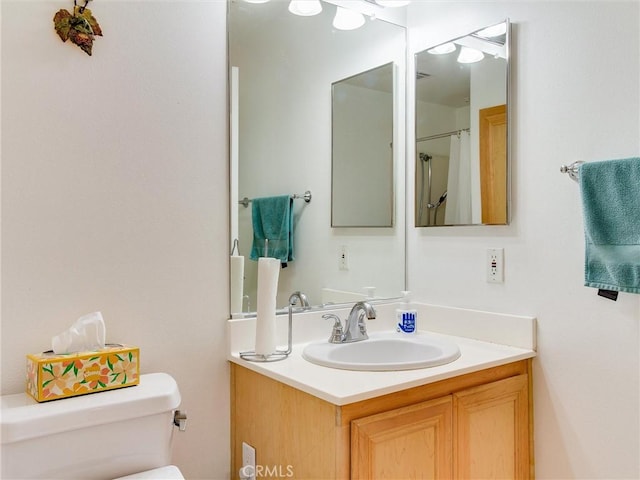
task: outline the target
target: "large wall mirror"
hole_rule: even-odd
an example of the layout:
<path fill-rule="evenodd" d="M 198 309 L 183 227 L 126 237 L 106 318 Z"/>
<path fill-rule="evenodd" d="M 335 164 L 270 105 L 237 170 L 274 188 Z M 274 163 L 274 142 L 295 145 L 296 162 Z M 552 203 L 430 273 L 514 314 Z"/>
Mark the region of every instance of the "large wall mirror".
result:
<path fill-rule="evenodd" d="M 253 3 L 243 0 L 229 0 L 228 5 L 231 134 L 230 153 L 231 197 L 230 245 L 237 239 L 237 253 L 244 257 L 243 299 L 241 307 L 232 308 L 232 313 L 256 311 L 257 262 L 249 259 L 253 238 L 252 201 L 257 198 L 286 195 L 296 196 L 292 206 L 295 258 L 280 270 L 277 307 L 286 307 L 290 293 L 299 290 L 308 296 L 312 304 L 339 303 L 366 297 L 388 298 L 398 296 L 404 288 L 405 275 L 404 218 L 404 176 L 406 146 L 405 111 L 406 31 L 393 17 L 401 9 L 380 7 L 368 2 L 322 1 L 320 13 L 308 16 L 293 15 L 289 9 L 290 1 L 274 0 L 264 3 Z M 334 191 L 343 194 L 342 202 L 354 201 L 367 190 L 372 182 L 383 182 L 389 194 L 386 200 L 384 226 L 365 226 L 346 220 L 342 228 L 332 227 L 332 138 L 355 139 L 357 126 L 347 121 L 337 129 L 332 122 L 332 86 L 382 66 L 387 80 L 390 71 L 397 80 L 391 96 L 373 90 L 356 98 L 363 108 L 367 98 L 386 96 L 386 109 L 392 101 L 393 118 L 386 111 L 385 126 L 393 125 L 392 138 L 384 137 L 385 172 L 382 177 L 378 168 L 364 162 L 375 133 L 369 129 L 369 139 L 358 138 L 360 159 L 349 166 L 356 174 L 348 184 L 333 183 Z M 334 25 L 338 8 L 337 4 L 362 10 L 364 22 L 359 28 L 344 31 Z M 305 191 L 311 194 L 311 202 L 303 201 Z M 355 208 L 355 219 L 365 216 Z M 352 112 L 344 108 L 341 113 L 348 117 Z"/>
<path fill-rule="evenodd" d="M 510 24 L 506 21 L 451 40 L 415 54 L 416 80 L 415 226 L 488 225 L 503 225 L 509 222 L 509 189 L 508 107 L 509 49 Z"/>

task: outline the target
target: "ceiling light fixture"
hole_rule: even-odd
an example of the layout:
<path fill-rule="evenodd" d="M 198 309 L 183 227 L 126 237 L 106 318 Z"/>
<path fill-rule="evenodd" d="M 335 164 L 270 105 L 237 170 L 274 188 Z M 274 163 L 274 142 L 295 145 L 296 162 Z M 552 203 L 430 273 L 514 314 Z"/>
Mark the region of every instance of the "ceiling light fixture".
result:
<path fill-rule="evenodd" d="M 474 63 L 480 61 L 484 58 L 484 54 L 480 51 L 475 49 L 463 46 L 457 59 L 458 62 L 465 64 L 470 63 Z"/>
<path fill-rule="evenodd" d="M 336 14 L 333 21 L 333 25 L 336 29 L 341 30 L 353 30 L 358 28 L 365 24 L 365 20 L 364 16 L 360 13 L 343 7 L 337 6 Z"/>
<path fill-rule="evenodd" d="M 296 15 L 303 16 L 312 16 L 318 14 L 322 11 L 322 6 L 319 0 L 292 0 L 289 5 L 288 10 L 292 13 Z"/>
<path fill-rule="evenodd" d="M 500 36 L 506 34 L 507 26 L 506 22 L 504 22 L 499 24 L 489 27 L 477 32 L 478 36 L 486 38 L 490 38 Z"/>
<path fill-rule="evenodd" d="M 244 2 L 249 3 L 259 4 L 262 3 L 266 3 L 270 0 L 244 0 Z"/>
<path fill-rule="evenodd" d="M 430 49 L 426 51 L 431 54 L 438 55 L 447 54 L 452 52 L 456 50 L 456 46 L 452 42 L 448 42 Z"/>
<path fill-rule="evenodd" d="M 411 2 L 410 1 L 404 0 L 375 0 L 377 4 L 386 7 L 402 7 L 407 5 Z"/>

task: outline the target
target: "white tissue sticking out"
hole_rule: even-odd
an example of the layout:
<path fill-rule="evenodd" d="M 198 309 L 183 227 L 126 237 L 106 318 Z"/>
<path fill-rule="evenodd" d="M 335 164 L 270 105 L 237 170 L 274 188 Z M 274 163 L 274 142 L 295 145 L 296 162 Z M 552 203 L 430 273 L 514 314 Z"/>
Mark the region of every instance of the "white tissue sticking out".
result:
<path fill-rule="evenodd" d="M 104 321 L 101 312 L 94 312 L 83 316 L 76 321 L 69 329 L 52 338 L 52 349 L 54 353 L 60 354 L 99 350 L 104 348 L 106 332 Z"/>

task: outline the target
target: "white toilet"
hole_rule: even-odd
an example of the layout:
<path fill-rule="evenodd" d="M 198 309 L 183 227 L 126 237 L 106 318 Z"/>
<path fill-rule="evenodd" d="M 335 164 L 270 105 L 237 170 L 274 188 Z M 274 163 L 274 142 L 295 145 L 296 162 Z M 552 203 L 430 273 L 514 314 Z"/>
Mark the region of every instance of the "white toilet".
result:
<path fill-rule="evenodd" d="M 171 463 L 171 436 L 179 430 L 174 424 L 174 412 L 182 400 L 176 383 L 170 375 L 163 373 L 140 375 L 140 385 L 43 403 L 38 403 L 25 394 L 1 396 L 1 479 L 59 479 L 106 480 L 118 478 L 160 479 L 184 479 L 179 469 Z"/>

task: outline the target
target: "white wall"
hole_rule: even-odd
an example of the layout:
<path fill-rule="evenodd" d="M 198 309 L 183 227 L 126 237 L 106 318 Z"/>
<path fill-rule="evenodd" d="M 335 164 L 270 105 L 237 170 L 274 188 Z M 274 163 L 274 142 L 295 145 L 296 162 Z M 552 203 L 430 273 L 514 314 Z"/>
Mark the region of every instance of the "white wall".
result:
<path fill-rule="evenodd" d="M 63 44 L 53 30 L 52 17 L 58 9 L 73 7 L 70 1 L 2 1 L 2 394 L 23 392 L 25 354 L 49 349 L 51 336 L 63 330 L 84 313 L 101 310 L 106 320 L 108 341 L 140 345 L 142 372 L 166 371 L 176 377 L 189 418 L 187 432 L 175 435 L 175 460 L 188 479 L 227 478 L 229 465 L 229 385 L 224 336 L 228 305 L 228 222 L 227 177 L 225 3 L 220 1 L 95 1 L 90 5 L 105 34 L 96 39 L 92 58 L 71 44 Z"/>
<path fill-rule="evenodd" d="M 560 165 L 579 160 L 618 158 L 639 155 L 640 69 L 640 4 L 633 2 L 413 2 L 409 11 L 411 54 L 507 17 L 514 23 L 512 139 L 513 193 L 513 220 L 511 226 L 414 229 L 408 230 L 409 286 L 418 300 L 447 305 L 537 316 L 539 356 L 534 363 L 536 473 L 538 478 L 639 478 L 639 343 L 640 299 L 635 295 L 621 293 L 616 303 L 597 296 L 594 289 L 582 287 L 584 242 L 578 185 L 559 172 Z M 487 247 L 505 247 L 505 284 L 486 284 L 483 261 Z M 410 112 L 408 130 L 412 131 Z M 411 176 L 406 184 L 412 188 Z"/>

